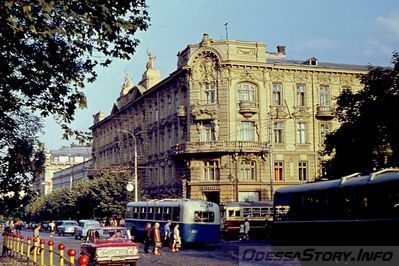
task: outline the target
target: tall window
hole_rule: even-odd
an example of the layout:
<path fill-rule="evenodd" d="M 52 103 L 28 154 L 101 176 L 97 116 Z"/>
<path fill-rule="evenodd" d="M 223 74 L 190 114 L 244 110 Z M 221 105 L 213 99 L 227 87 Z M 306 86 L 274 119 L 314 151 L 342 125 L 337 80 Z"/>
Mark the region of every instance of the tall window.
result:
<path fill-rule="evenodd" d="M 321 124 L 320 125 L 320 138 L 321 142 L 324 142 L 325 139 L 328 133 L 329 134 L 331 131 L 331 124 L 329 123 L 323 123 Z"/>
<path fill-rule="evenodd" d="M 175 105 L 175 110 L 177 111 L 179 107 L 179 103 L 180 105 L 179 100 L 179 96 L 178 92 L 176 92 L 174 93 Z"/>
<path fill-rule="evenodd" d="M 240 127 L 240 139 L 243 141 L 254 141 L 255 139 L 255 123 L 250 121 L 242 121 Z"/>
<path fill-rule="evenodd" d="M 250 83 L 242 83 L 238 85 L 238 100 L 241 101 L 248 102 L 248 101 L 252 102 L 256 100 L 256 86 Z"/>
<path fill-rule="evenodd" d="M 284 162 L 282 161 L 274 161 L 274 180 L 277 181 L 283 181 L 284 179 Z"/>
<path fill-rule="evenodd" d="M 297 143 L 302 144 L 306 144 L 306 123 L 302 122 L 298 122 L 300 123 L 297 123 Z"/>
<path fill-rule="evenodd" d="M 273 92 L 272 99 L 272 104 L 275 106 L 281 106 L 282 104 L 282 84 L 280 83 L 274 83 L 273 85 L 272 94 Z"/>
<path fill-rule="evenodd" d="M 203 180 L 207 181 L 211 181 L 218 180 L 219 176 L 219 172 L 218 163 L 217 161 L 205 161 L 204 163 Z"/>
<path fill-rule="evenodd" d="M 274 125 L 274 143 L 283 143 L 283 122 L 275 122 Z"/>
<path fill-rule="evenodd" d="M 204 84 L 204 98 L 203 100 L 208 104 L 216 103 L 216 87 L 214 83 L 208 83 Z"/>
<path fill-rule="evenodd" d="M 297 98 L 297 105 L 298 107 L 302 107 L 305 106 L 305 85 L 303 84 L 297 84 L 296 90 Z"/>
<path fill-rule="evenodd" d="M 240 174 L 241 180 L 255 180 L 256 178 L 256 163 L 253 161 L 247 160 L 245 160 L 241 162 L 241 176 Z"/>
<path fill-rule="evenodd" d="M 320 106 L 326 107 L 329 106 L 329 87 L 324 85 L 320 87 Z"/>
<path fill-rule="evenodd" d="M 201 136 L 202 136 L 201 140 L 204 141 L 211 141 L 215 140 L 214 124 L 212 122 L 208 121 L 204 121 L 202 124 L 202 129 Z"/>
<path fill-rule="evenodd" d="M 298 176 L 300 181 L 306 181 L 308 177 L 307 161 L 299 161 L 298 164 Z"/>

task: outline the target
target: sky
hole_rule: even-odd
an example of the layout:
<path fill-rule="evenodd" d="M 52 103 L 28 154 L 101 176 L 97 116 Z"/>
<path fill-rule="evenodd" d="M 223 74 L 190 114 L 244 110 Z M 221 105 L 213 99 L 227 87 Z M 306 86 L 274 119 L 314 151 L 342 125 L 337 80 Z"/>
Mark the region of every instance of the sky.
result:
<path fill-rule="evenodd" d="M 302 60 L 314 57 L 323 62 L 387 66 L 391 65 L 392 53 L 399 50 L 399 1 L 395 0 L 239 0 L 147 0 L 149 14 L 151 18 L 149 30 L 135 35 L 140 41 L 135 54 L 129 61 L 116 60 L 107 68 L 97 67 L 98 79 L 93 83 L 87 84 L 83 91 L 88 99 L 88 108 L 78 111 L 71 126 L 78 130 L 87 130 L 93 124 L 93 114 L 102 111 L 105 115 L 109 115 L 113 105 L 119 96 L 124 77 L 128 72 L 133 78 L 133 84 L 137 84 L 141 79 L 147 60 L 146 50 L 151 51 L 156 57 L 154 66 L 161 70 L 161 79 L 165 78 L 177 68 L 177 53 L 189 45 L 199 43 L 204 33 L 208 33 L 213 40 L 226 39 L 226 21 L 228 40 L 257 41 L 265 43 L 267 51 L 276 51 L 276 45 L 286 45 L 286 58 Z M 46 119 L 44 132 L 40 139 L 48 150 L 52 150 L 70 145 L 74 140 L 62 141 L 62 131 L 53 119 Z"/>

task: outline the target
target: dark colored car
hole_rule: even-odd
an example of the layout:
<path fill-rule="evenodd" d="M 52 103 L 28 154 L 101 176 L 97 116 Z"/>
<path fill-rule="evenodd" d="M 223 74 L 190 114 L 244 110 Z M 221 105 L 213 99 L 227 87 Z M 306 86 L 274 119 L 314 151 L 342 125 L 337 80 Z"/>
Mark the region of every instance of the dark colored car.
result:
<path fill-rule="evenodd" d="M 137 260 L 140 258 L 137 244 L 131 241 L 130 235 L 127 229 L 123 227 L 115 227 L 110 226 L 106 227 L 102 227 L 92 228 L 88 230 L 86 239 L 81 245 L 82 254 L 87 255 L 90 259 L 90 261 L 96 265 L 129 265 L 131 266 L 136 265 Z"/>

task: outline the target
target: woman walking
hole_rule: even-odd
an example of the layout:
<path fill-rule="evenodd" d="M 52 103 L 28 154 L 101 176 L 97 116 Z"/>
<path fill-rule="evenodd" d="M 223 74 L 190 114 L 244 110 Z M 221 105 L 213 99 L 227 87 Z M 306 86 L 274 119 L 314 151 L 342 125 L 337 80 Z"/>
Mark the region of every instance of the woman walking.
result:
<path fill-rule="evenodd" d="M 179 248 L 181 248 L 181 240 L 179 228 L 179 224 L 176 224 L 174 228 L 174 232 L 173 237 L 174 238 L 172 248 L 172 252 L 179 252 Z"/>
<path fill-rule="evenodd" d="M 153 233 L 154 249 L 154 253 L 155 255 L 159 255 L 162 247 L 162 241 L 159 226 L 160 228 L 160 224 L 159 223 L 155 223 Z"/>

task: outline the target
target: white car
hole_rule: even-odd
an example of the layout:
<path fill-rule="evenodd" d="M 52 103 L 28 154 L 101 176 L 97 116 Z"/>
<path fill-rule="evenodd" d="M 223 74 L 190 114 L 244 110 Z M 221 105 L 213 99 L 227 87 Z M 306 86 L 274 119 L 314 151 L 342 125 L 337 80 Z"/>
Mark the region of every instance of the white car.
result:
<path fill-rule="evenodd" d="M 67 234 L 73 235 L 75 232 L 75 227 L 79 225 L 78 224 L 76 221 L 68 220 L 63 220 L 59 226 L 58 225 L 57 231 L 58 229 L 58 234 L 59 236 Z"/>
<path fill-rule="evenodd" d="M 100 227 L 100 223 L 98 221 L 94 220 L 79 220 L 79 224 L 76 228 L 75 226 L 75 231 L 74 236 L 75 234 L 75 239 L 78 239 L 85 238 L 87 234 L 87 231 L 92 228 L 96 228 Z"/>

